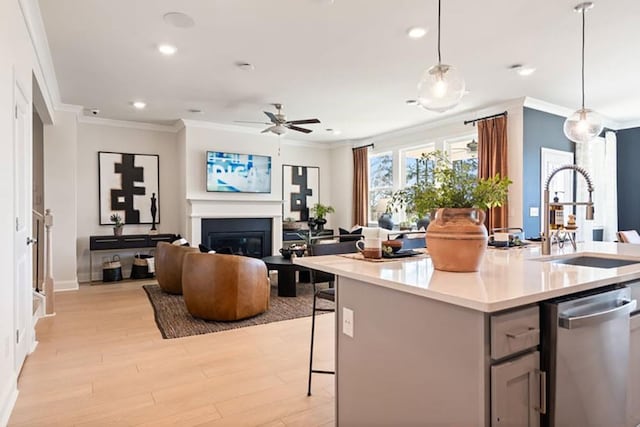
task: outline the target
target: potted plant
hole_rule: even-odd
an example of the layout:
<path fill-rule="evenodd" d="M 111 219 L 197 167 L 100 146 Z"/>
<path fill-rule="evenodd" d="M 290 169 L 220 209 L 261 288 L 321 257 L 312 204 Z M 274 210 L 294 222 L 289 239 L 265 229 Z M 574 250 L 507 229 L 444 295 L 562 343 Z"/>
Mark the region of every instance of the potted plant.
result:
<path fill-rule="evenodd" d="M 118 236 L 122 234 L 124 222 L 122 221 L 122 217 L 117 213 L 115 213 L 111 215 L 110 220 L 115 223 L 114 224 L 114 229 L 113 227 L 114 235 Z"/>
<path fill-rule="evenodd" d="M 320 203 L 315 203 L 311 210 L 315 213 L 314 221 L 318 231 L 322 231 L 324 229 L 324 225 L 327 221 L 325 217 L 327 214 L 336 212 L 332 206 L 324 205 Z"/>
<path fill-rule="evenodd" d="M 430 213 L 431 220 L 426 233 L 427 246 L 435 268 L 439 270 L 464 272 L 477 271 L 487 246 L 487 231 L 484 223 L 485 209 L 500 206 L 506 201 L 508 190 L 511 180 L 498 174 L 493 177 L 481 179 L 477 178 L 477 162 L 474 158 L 464 162 L 452 163 L 442 151 L 436 151 L 422 156 L 420 160 L 424 165 L 422 175 L 417 177 L 416 183 L 411 186 L 394 193 L 392 197 L 395 206 L 404 208 L 420 217 Z"/>

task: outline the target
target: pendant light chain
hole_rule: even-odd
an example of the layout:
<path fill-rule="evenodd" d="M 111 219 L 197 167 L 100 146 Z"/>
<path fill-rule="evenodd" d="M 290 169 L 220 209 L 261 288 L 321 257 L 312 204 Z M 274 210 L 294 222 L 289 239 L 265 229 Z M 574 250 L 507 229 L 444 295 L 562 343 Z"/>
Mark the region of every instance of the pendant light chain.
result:
<path fill-rule="evenodd" d="M 584 110 L 585 100 L 585 22 L 586 8 L 582 12 L 582 60 L 581 67 L 582 85 L 581 89 L 582 97 L 582 102 L 581 106 Z"/>
<path fill-rule="evenodd" d="M 441 53 L 440 44 L 441 30 L 441 0 L 438 0 L 438 64 L 441 64 Z"/>

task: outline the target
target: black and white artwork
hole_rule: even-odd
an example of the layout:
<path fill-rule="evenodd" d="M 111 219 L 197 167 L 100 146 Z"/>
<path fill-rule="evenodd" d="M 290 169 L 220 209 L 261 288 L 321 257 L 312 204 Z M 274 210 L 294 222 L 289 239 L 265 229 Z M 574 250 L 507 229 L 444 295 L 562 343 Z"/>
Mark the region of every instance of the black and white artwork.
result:
<path fill-rule="evenodd" d="M 110 220 L 111 214 L 119 213 L 125 224 L 152 224 L 153 220 L 151 209 L 153 196 L 157 212 L 155 220 L 156 225 L 160 223 L 159 170 L 159 155 L 154 155 L 105 152 L 99 152 L 99 205 L 100 225 L 108 225 L 114 223 Z"/>
<path fill-rule="evenodd" d="M 296 221 L 307 221 L 310 216 L 310 210 L 315 204 L 319 202 L 319 167 L 283 165 L 283 196 L 284 200 L 283 207 L 283 219 L 292 218 Z"/>

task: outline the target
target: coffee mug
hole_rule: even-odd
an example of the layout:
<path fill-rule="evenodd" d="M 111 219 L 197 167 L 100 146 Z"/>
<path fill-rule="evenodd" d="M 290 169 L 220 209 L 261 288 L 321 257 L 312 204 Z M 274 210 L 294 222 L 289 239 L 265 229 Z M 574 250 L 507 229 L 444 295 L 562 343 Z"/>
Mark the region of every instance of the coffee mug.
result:
<path fill-rule="evenodd" d="M 382 256 L 382 251 L 381 238 L 366 238 L 355 242 L 356 248 L 362 253 L 365 258 L 376 259 L 380 259 Z"/>

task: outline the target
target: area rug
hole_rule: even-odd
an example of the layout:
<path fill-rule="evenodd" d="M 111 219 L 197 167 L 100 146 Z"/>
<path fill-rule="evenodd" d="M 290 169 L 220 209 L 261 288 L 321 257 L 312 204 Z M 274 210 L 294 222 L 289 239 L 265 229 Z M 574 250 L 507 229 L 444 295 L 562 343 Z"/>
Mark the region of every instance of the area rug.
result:
<path fill-rule="evenodd" d="M 147 294 L 154 310 L 156 323 L 164 339 L 169 339 L 210 333 L 302 317 L 311 316 L 313 300 L 313 288 L 311 284 L 299 283 L 297 287 L 297 297 L 277 297 L 277 287 L 271 286 L 270 308 L 267 312 L 244 320 L 228 322 L 208 321 L 192 317 L 188 312 L 182 296 L 164 293 L 157 284 L 151 285 L 144 285 L 143 288 Z M 318 300 L 318 307 L 332 307 L 328 301 Z M 323 313 L 318 311 L 317 315 Z"/>

